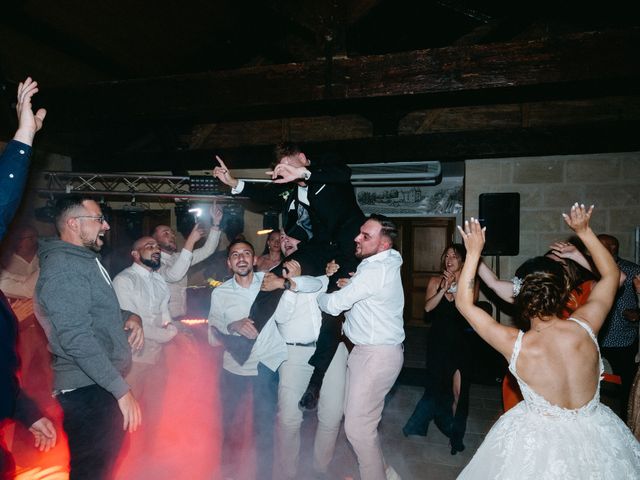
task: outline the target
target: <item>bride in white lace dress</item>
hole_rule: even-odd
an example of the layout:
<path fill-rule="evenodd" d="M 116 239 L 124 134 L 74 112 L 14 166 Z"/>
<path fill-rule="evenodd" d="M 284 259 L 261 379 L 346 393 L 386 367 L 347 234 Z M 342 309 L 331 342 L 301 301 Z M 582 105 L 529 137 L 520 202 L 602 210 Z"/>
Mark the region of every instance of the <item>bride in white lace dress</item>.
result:
<path fill-rule="evenodd" d="M 457 479 L 560 479 L 564 480 L 579 479 L 640 479 L 640 445 L 623 422 L 607 407 L 599 402 L 599 386 L 603 368 L 596 337 L 612 304 L 618 285 L 619 271 L 613 259 L 589 227 L 589 220 L 593 209 L 575 204 L 564 218 L 589 250 L 601 276 L 585 304 L 576 310 L 568 321 L 559 319 L 569 289 L 563 272 L 556 262 L 545 261 L 543 257 L 530 260 L 533 272 L 525 277 L 516 300 L 520 320 L 531 325 L 526 332 L 497 323 L 481 309 L 473 305 L 473 281 L 484 243 L 484 231 L 473 217 L 460 231 L 467 249 L 467 257 L 460 278 L 455 305 L 481 337 L 510 361 L 509 368 L 516 378 L 525 399 L 501 417 L 492 428 L 473 458 Z"/>

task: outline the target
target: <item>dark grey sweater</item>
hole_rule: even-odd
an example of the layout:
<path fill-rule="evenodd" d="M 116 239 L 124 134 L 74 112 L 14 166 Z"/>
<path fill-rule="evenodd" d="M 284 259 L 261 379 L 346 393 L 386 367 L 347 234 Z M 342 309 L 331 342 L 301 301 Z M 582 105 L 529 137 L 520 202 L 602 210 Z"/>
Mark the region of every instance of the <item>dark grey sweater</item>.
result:
<path fill-rule="evenodd" d="M 130 389 L 122 377 L 130 366 L 131 354 L 123 324 L 120 307 L 106 270 L 100 265 L 97 254 L 88 248 L 73 245 L 58 239 L 45 239 L 40 242 L 39 256 L 40 262 L 40 273 L 35 292 L 37 317 L 47 335 L 50 350 L 53 356 L 54 391 L 72 389 L 96 384 L 107 390 L 118 400 Z"/>

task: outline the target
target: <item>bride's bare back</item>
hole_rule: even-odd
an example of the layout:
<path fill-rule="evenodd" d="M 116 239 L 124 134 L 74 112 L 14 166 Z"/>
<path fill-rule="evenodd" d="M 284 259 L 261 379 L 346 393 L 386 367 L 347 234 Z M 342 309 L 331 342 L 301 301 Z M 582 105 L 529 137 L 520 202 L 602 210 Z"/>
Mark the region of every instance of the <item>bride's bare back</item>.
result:
<path fill-rule="evenodd" d="M 516 366 L 519 377 L 527 383 L 529 387 L 552 404 L 563 408 L 572 409 L 580 408 L 592 400 L 596 392 L 600 376 L 598 351 L 596 345 L 585 329 L 572 320 L 555 319 L 553 324 L 547 323 L 539 331 L 532 329 L 525 333 Z"/>

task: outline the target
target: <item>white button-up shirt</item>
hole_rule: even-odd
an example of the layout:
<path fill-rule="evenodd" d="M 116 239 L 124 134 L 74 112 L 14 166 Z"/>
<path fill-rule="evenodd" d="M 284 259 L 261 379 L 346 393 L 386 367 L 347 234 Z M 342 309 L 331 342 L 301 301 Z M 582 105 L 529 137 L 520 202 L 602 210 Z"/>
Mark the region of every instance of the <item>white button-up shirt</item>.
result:
<path fill-rule="evenodd" d="M 318 295 L 326 290 L 329 280 L 327 276 L 320 276 L 314 278 L 318 283 L 318 290 L 313 293 L 307 293 L 288 291 L 284 292 L 274 316 L 278 329 L 286 342 L 293 343 L 309 343 L 317 341 L 322 321 L 321 311 L 318 307 L 317 300 Z"/>
<path fill-rule="evenodd" d="M 251 306 L 260 290 L 264 272 L 254 272 L 251 285 L 247 288 L 243 287 L 237 283 L 233 277 L 214 289 L 211 298 L 211 306 L 208 321 L 210 326 L 214 326 L 225 334 L 230 334 L 227 328 L 229 324 L 242 319 L 248 317 Z M 223 368 L 231 373 L 246 376 L 257 375 L 257 365 L 259 361 L 274 372 L 287 357 L 287 352 L 285 343 L 278 331 L 272 317 L 260 332 L 252 349 L 249 357 L 245 363 L 241 365 L 225 350 L 223 358 Z M 214 343 L 214 338 L 210 335 L 210 343 Z"/>
<path fill-rule="evenodd" d="M 211 307 L 208 319 L 209 325 L 218 328 L 223 334 L 229 334 L 228 325 L 238 320 L 248 317 L 252 304 L 259 292 L 265 272 L 254 272 L 251 284 L 247 289 L 238 284 L 233 277 L 214 289 L 211 298 Z M 242 366 L 225 350 L 223 358 L 223 368 L 231 373 L 239 375 L 257 375 L 257 367 L 258 361 L 275 372 L 283 361 L 287 360 L 287 350 L 285 342 L 278 330 L 274 319 L 278 314 L 279 305 L 274 314 L 268 321 L 260 332 L 246 362 Z M 314 278 L 301 276 L 293 279 L 297 286 L 297 291 L 306 292 L 312 292 L 320 289 L 320 284 Z M 210 328 L 209 342 L 214 345 L 219 345 Z"/>
<path fill-rule="evenodd" d="M 4 260 L 4 268 L 0 273 L 0 288 L 8 297 L 23 298 L 33 298 L 35 287 L 39 274 L 39 259 L 36 254 L 30 262 L 15 253 Z"/>
<path fill-rule="evenodd" d="M 185 315 L 187 310 L 187 301 L 186 288 L 188 284 L 187 274 L 189 267 L 196 264 L 207 258 L 214 253 L 218 245 L 220 236 L 220 230 L 212 228 L 204 244 L 201 248 L 191 251 L 183 249 L 178 253 L 171 254 L 163 251 L 161 253 L 161 266 L 158 272 L 166 281 L 169 287 L 170 293 L 170 298 L 169 309 L 173 318 Z"/>
<path fill-rule="evenodd" d="M 135 262 L 116 276 L 113 280 L 113 284 L 121 309 L 135 313 L 141 317 L 144 331 L 145 342 L 142 350 L 133 354 L 133 361 L 148 363 L 156 363 L 161 350 L 161 344 L 170 341 L 177 333 L 176 327 L 170 323 L 171 317 L 168 306 L 169 302 L 169 289 L 165 281 L 159 273 L 150 271 Z"/>
<path fill-rule="evenodd" d="M 323 293 L 318 296 L 318 304 L 322 310 L 332 315 L 337 315 L 344 311 L 346 320 L 343 327 L 344 334 L 356 345 L 396 345 L 402 343 L 404 339 L 403 318 L 404 296 L 401 280 L 400 268 L 402 264 L 402 256 L 395 250 L 389 249 L 362 260 L 348 285 L 333 293 Z"/>

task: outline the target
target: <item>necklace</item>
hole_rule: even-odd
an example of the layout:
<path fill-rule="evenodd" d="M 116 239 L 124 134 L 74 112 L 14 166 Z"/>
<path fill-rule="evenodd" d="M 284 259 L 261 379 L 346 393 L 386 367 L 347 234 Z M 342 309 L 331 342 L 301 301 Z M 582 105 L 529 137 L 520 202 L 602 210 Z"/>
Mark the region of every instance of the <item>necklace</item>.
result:
<path fill-rule="evenodd" d="M 534 327 L 534 330 L 539 333 L 540 332 L 549 328 L 553 326 L 557 320 L 558 319 L 556 319 L 552 321 L 547 325 L 543 327 Z"/>

